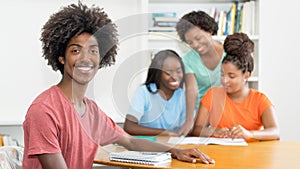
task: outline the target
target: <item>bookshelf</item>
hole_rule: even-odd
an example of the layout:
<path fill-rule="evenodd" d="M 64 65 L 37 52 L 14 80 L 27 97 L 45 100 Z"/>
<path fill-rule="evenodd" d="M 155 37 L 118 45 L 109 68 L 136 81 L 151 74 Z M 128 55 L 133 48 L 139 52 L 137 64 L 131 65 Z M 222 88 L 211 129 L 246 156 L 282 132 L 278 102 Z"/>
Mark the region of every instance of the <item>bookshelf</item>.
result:
<path fill-rule="evenodd" d="M 185 14 L 193 10 L 202 10 L 211 15 L 213 10 L 229 12 L 234 4 L 236 5 L 236 9 L 244 8 L 244 11 L 247 11 L 246 17 L 244 17 L 247 23 L 243 23 L 244 27 L 245 28 L 239 31 L 246 32 L 255 44 L 255 50 L 254 57 L 255 67 L 251 77 L 249 80 L 249 84 L 251 88 L 259 89 L 259 66 L 260 68 L 259 59 L 259 4 L 259 0 L 252 1 L 246 0 L 148 0 L 147 7 L 145 8 L 150 15 L 154 13 L 156 14 L 159 13 L 175 13 L 177 19 L 181 18 Z M 182 56 L 190 49 L 185 43 L 181 42 L 174 27 L 154 27 L 153 20 L 148 22 L 149 31 L 147 41 L 148 48 L 152 50 L 152 54 L 159 50 L 169 48 L 174 50 Z M 222 42 L 224 41 L 228 33 L 226 34 L 223 33 L 213 37 L 213 38 Z"/>

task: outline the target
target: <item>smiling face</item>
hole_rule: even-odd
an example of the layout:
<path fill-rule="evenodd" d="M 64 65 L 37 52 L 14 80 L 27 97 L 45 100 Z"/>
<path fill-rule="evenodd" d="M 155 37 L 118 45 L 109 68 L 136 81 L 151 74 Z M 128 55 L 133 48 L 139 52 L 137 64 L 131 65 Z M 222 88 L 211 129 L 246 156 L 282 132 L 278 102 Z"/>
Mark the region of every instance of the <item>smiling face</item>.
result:
<path fill-rule="evenodd" d="M 248 72 L 243 74 L 242 70 L 239 70 L 236 65 L 230 62 L 228 62 L 222 64 L 221 78 L 221 82 L 227 94 L 233 94 L 242 91 L 244 88 L 248 78 L 249 78 L 250 74 Z"/>
<path fill-rule="evenodd" d="M 201 55 L 202 55 L 206 54 L 211 46 L 211 35 L 210 33 L 203 30 L 196 26 L 188 30 L 185 34 L 185 38 L 186 42 L 190 47 L 196 51 Z"/>
<path fill-rule="evenodd" d="M 98 70 L 99 66 L 100 58 L 98 43 L 95 37 L 88 33 L 83 33 L 79 35 L 75 37 L 74 37 L 68 42 L 65 53 L 65 57 L 59 56 L 59 60 L 64 66 L 64 73 L 63 80 L 71 81 L 78 84 L 85 85 L 89 83 L 89 82 L 94 76 Z"/>
<path fill-rule="evenodd" d="M 161 75 L 160 88 L 162 90 L 166 93 L 172 91 L 172 92 L 178 88 L 179 88 L 181 82 L 183 78 L 183 72 L 180 61 L 177 58 L 173 57 L 169 57 L 164 60 L 162 67 Z"/>

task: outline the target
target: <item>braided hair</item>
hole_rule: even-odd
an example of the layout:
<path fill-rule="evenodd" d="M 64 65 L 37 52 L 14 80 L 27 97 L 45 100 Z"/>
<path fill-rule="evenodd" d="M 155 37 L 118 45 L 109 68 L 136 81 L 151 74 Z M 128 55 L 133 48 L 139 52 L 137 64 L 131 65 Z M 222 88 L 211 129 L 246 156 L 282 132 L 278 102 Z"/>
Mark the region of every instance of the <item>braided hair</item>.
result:
<path fill-rule="evenodd" d="M 115 58 L 117 47 L 118 42 L 117 37 L 117 31 L 116 27 L 108 17 L 104 11 L 98 7 L 94 6 L 94 5 L 90 8 L 78 1 L 78 5 L 74 4 L 69 5 L 63 8 L 58 12 L 53 14 L 43 27 L 41 36 L 40 40 L 42 41 L 43 57 L 48 61 L 48 65 L 51 65 L 53 70 L 57 71 L 58 69 L 62 75 L 64 71 L 64 67 L 58 60 L 59 56 L 65 57 L 65 51 L 68 43 L 72 38 L 81 34 L 85 32 L 93 35 L 97 40 L 100 51 L 100 61 L 99 68 L 109 66 L 115 62 Z"/>
<path fill-rule="evenodd" d="M 247 72 L 251 73 L 253 71 L 254 65 L 254 61 L 252 55 L 251 55 L 254 51 L 254 44 L 252 40 L 244 33 L 235 33 L 227 36 L 223 44 L 226 55 L 223 60 L 222 63 L 232 63 L 236 65 L 238 69 L 238 70 L 242 70 L 243 74 Z"/>

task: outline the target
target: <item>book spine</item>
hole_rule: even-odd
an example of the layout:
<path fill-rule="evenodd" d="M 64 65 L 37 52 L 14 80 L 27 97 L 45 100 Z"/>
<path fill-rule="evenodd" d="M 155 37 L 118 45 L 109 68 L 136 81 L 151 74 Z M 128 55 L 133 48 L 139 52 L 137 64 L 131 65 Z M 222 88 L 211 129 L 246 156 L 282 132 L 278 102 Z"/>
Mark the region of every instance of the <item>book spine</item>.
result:
<path fill-rule="evenodd" d="M 3 146 L 3 137 L 4 136 L 0 135 L 0 147 Z"/>

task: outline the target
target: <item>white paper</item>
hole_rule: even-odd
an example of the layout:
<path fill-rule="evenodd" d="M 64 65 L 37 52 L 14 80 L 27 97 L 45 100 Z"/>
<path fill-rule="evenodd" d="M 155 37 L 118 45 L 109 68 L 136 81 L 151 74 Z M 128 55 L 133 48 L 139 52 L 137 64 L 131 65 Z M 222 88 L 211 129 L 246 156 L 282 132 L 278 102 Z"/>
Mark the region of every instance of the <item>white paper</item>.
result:
<path fill-rule="evenodd" d="M 204 137 L 170 137 L 168 141 L 168 143 L 173 144 L 201 144 L 205 145 L 212 144 L 222 145 L 231 146 L 246 146 L 248 145 L 246 141 L 245 140 L 241 138 L 237 139 L 227 138 L 222 138 Z"/>

